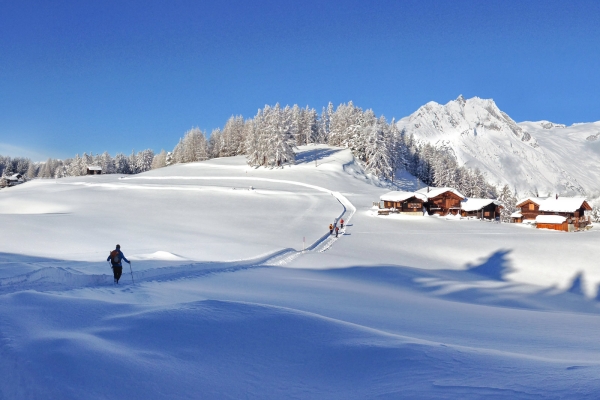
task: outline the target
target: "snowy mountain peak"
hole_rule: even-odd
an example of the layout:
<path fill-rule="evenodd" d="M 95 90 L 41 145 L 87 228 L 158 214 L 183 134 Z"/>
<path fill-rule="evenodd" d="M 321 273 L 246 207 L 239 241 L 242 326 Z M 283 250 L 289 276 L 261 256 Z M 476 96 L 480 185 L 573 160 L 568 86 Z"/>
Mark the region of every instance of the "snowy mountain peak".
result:
<path fill-rule="evenodd" d="M 538 145 L 531 135 L 518 126 L 509 116 L 500 110 L 492 99 L 482 99 L 478 97 L 466 99 L 461 95 L 455 100 L 451 101 L 444 105 L 432 101 L 419 108 L 416 112 L 402 120 L 400 124 L 407 130 L 418 130 L 420 134 L 432 140 L 446 140 L 453 135 L 468 135 L 475 136 L 483 134 L 487 131 L 496 132 L 501 135 L 511 135 L 526 143 L 535 149 Z"/>
<path fill-rule="evenodd" d="M 540 125 L 543 129 L 547 129 L 560 128 L 566 128 L 566 125 L 562 124 L 557 124 L 549 121 L 544 120 L 536 122 L 536 124 Z"/>
<path fill-rule="evenodd" d="M 574 133 L 571 137 L 569 132 L 573 127 L 567 128 L 563 125 L 545 121 L 518 124 L 497 106 L 494 100 L 475 97 L 466 100 L 462 95 L 444 105 L 434 102 L 428 102 L 411 115 L 400 120 L 397 127 L 407 135 L 412 135 L 417 142 L 431 144 L 439 148 L 444 148 L 454 155 L 460 165 L 481 170 L 491 184 L 508 185 L 522 195 L 540 192 L 582 193 L 599 190 L 598 185 L 583 185 L 584 176 L 580 170 L 575 170 L 576 165 L 558 161 L 565 157 L 557 157 L 566 146 L 580 146 L 582 150 L 599 153 L 600 148 L 590 147 L 600 135 L 600 129 L 590 131 L 595 125 L 591 124 L 581 127 L 575 127 L 582 133 Z M 568 141 L 559 147 L 553 146 L 552 140 Z M 539 143 L 543 140 L 546 145 L 542 148 Z"/>

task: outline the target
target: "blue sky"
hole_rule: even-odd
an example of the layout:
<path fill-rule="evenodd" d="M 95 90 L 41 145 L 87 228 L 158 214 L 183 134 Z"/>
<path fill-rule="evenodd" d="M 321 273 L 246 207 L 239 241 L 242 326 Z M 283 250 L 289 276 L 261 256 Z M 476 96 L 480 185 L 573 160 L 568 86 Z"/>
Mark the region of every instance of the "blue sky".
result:
<path fill-rule="evenodd" d="M 70 157 L 83 152 L 129 152 L 146 148 L 171 150 L 185 131 L 195 125 L 208 132 L 222 126 L 230 115 L 252 116 L 266 104 L 300 104 L 320 109 L 330 101 L 336 105 L 350 100 L 390 119 L 405 117 L 430 100 L 445 103 L 460 95 L 495 99 L 499 107 L 517 121 L 546 119 L 567 124 L 600 120 L 600 1 L 326 1 L 97 1 L 0 1 L 0 154 L 29 156 L 35 159 Z"/>

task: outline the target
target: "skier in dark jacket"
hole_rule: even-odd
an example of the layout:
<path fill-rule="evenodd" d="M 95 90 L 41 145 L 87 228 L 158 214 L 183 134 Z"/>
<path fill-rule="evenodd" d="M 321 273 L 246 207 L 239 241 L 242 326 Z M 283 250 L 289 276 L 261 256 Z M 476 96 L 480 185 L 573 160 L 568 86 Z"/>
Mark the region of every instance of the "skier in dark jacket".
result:
<path fill-rule="evenodd" d="M 113 270 L 114 277 L 114 281 L 117 285 L 122 273 L 122 260 L 123 260 L 130 264 L 130 261 L 126 259 L 126 258 L 120 249 L 120 244 L 116 244 L 116 249 L 111 252 L 106 260 L 111 262 L 111 267 Z"/>

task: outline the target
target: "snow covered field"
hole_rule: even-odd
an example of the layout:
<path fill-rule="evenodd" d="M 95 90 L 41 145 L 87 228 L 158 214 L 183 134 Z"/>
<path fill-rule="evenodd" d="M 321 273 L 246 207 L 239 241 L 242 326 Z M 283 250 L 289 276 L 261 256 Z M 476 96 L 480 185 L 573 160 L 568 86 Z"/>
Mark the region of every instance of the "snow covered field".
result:
<path fill-rule="evenodd" d="M 569 233 L 537 230 L 519 225 L 425 217 L 373 216 L 369 208 L 388 189 L 377 187 L 364 175 L 347 150 L 311 146 L 301 148 L 297 165 L 273 170 L 248 168 L 241 157 L 174 166 L 122 178 L 115 175 L 36 181 L 0 192 L 0 399 L 105 399 L 340 398 L 597 398 L 600 387 L 600 312 L 596 298 L 600 278 L 595 255 L 600 231 Z M 135 286 L 125 272 L 119 287 L 113 286 L 106 257 L 117 242 L 133 264 Z M 328 224 L 341 215 L 349 224 L 337 240 L 325 236 Z M 302 253 L 303 236 L 308 250 Z"/>

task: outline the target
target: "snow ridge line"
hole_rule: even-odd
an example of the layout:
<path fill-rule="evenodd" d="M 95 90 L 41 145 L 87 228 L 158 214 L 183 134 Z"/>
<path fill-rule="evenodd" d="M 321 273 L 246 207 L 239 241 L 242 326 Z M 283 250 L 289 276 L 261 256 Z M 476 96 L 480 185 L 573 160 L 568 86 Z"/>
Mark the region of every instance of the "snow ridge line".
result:
<path fill-rule="evenodd" d="M 137 177 L 133 177 L 122 177 L 121 180 L 133 180 L 137 179 L 148 180 L 236 180 L 261 181 L 290 184 L 309 188 L 330 194 L 335 197 L 338 202 L 342 205 L 343 211 L 335 220 L 336 225 L 339 220 L 343 218 L 346 213 L 349 212 L 344 223 L 349 223 L 357 208 L 343 195 L 339 192 L 333 191 L 329 189 L 315 185 L 295 181 L 256 177 L 197 177 L 175 176 L 147 177 L 149 176 Z M 323 252 L 328 250 L 335 242 L 338 239 L 328 233 L 326 233 L 309 246 L 305 251 L 314 251 Z M 268 265 L 284 265 L 296 258 L 303 252 L 298 251 L 294 256 L 289 255 L 270 261 Z M 343 235 L 347 229 L 343 227 L 340 231 Z"/>
<path fill-rule="evenodd" d="M 151 270 L 133 271 L 134 279 L 139 282 L 173 280 L 178 279 L 224 272 L 233 272 L 245 269 L 272 266 L 281 266 L 289 263 L 307 251 L 314 252 L 323 252 L 327 250 L 339 239 L 330 234 L 326 233 L 310 245 L 303 252 L 290 248 L 280 250 L 266 255 L 244 260 L 220 263 L 213 262 L 193 263 L 176 267 L 165 267 Z M 64 268 L 46 267 L 26 274 L 0 279 L 0 293 L 7 293 L 29 289 L 50 290 L 61 290 L 95 286 L 112 283 L 112 276 L 104 274 L 81 274 Z M 350 221 L 356 210 L 355 206 L 342 194 L 319 186 L 293 181 L 266 178 L 244 177 L 129 177 L 124 179 L 172 179 L 195 180 L 254 180 L 290 184 L 309 188 L 331 194 L 344 207 L 341 213 L 335 220 L 335 224 L 348 213 L 346 217 L 346 224 Z M 210 265 L 220 265 L 215 268 L 205 268 Z M 345 227 L 339 231 L 343 234 L 347 231 Z M 105 186 L 102 184 L 88 184 L 92 186 Z M 127 283 L 127 278 L 124 273 L 123 280 Z"/>
<path fill-rule="evenodd" d="M 113 280 L 112 274 L 85 274 L 61 267 L 46 267 L 24 274 L 0 279 L 0 294 L 3 294 L 26 290 L 66 290 L 89 287 L 103 286 L 112 284 Z M 273 259 L 288 256 L 297 251 L 288 248 L 250 259 L 225 262 L 205 262 L 193 263 L 177 266 L 137 271 L 133 271 L 135 282 L 168 281 L 192 277 L 198 277 L 220 273 L 233 272 L 249 269 L 267 267 Z M 131 275 L 124 269 L 121 285 L 125 286 L 130 283 Z"/>

